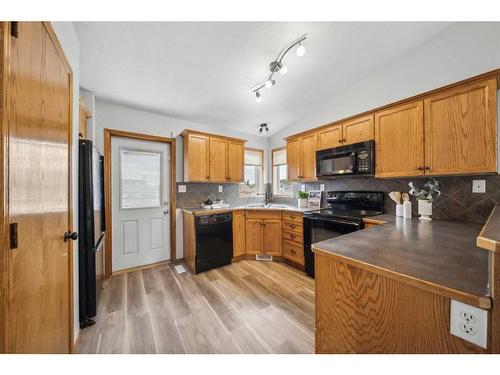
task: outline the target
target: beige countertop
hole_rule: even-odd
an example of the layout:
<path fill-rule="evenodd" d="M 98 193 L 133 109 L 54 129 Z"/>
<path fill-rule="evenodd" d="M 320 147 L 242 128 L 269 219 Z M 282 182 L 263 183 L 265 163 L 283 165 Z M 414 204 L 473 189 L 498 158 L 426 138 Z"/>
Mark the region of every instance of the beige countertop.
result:
<path fill-rule="evenodd" d="M 488 251 L 476 247 L 476 239 L 481 230 L 480 224 L 435 220 L 428 222 L 423 222 L 417 219 L 405 219 L 386 214 L 366 219 L 369 221 L 381 221 L 386 223 L 314 244 L 313 251 L 318 254 L 329 255 L 340 261 L 421 287 L 481 308 L 491 308 L 491 300 L 488 285 Z"/>
<path fill-rule="evenodd" d="M 278 205 L 274 206 L 267 207 L 239 206 L 235 206 L 224 208 L 205 209 L 200 207 L 196 208 L 183 208 L 182 211 L 193 214 L 196 216 L 217 213 L 231 212 L 237 210 L 254 210 L 277 211 L 283 211 L 306 212 L 318 210 L 321 208 L 309 208 L 311 207 L 304 208 L 300 208 L 296 206 L 282 205 Z"/>

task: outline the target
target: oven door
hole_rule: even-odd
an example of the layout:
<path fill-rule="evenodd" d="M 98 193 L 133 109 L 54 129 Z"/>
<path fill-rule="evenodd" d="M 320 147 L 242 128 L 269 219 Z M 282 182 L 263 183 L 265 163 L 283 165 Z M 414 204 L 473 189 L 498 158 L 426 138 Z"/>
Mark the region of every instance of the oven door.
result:
<path fill-rule="evenodd" d="M 333 154 L 318 152 L 317 155 L 317 176 L 330 176 L 351 174 L 355 174 L 356 158 L 356 153 L 351 151 L 339 154 Z"/>
<path fill-rule="evenodd" d="M 304 247 L 305 271 L 307 275 L 314 278 L 314 253 L 312 252 L 311 245 L 315 243 L 336 237 L 362 229 L 362 221 L 353 221 L 315 217 L 307 217 L 305 214 L 304 219 Z"/>

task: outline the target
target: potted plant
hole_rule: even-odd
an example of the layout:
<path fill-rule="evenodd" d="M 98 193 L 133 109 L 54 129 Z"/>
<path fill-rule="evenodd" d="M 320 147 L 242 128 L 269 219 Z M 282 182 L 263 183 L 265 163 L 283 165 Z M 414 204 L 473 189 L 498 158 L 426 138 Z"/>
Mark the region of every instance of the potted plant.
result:
<path fill-rule="evenodd" d="M 440 183 L 434 179 L 430 179 L 421 189 L 417 188 L 412 182 L 408 183 L 411 189 L 409 194 L 413 196 L 417 199 L 418 203 L 418 212 L 420 216 L 419 219 L 424 220 L 432 220 L 430 216 L 432 215 L 432 204 L 441 195 L 440 188 Z"/>
<path fill-rule="evenodd" d="M 299 208 L 303 208 L 307 207 L 308 199 L 309 195 L 307 192 L 303 191 L 298 191 L 297 194 L 298 202 L 298 206 Z"/>

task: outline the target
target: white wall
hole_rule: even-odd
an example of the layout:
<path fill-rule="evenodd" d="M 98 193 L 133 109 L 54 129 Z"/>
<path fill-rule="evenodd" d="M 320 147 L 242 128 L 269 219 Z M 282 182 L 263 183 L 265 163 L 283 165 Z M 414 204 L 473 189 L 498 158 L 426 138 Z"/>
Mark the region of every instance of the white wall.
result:
<path fill-rule="evenodd" d="M 270 144 L 271 149 L 285 144 L 284 137 L 347 117 L 424 92 L 474 76 L 488 71 L 500 68 L 500 22 L 495 23 L 457 23 L 443 31 L 434 38 L 397 60 L 387 65 L 375 73 L 353 83 L 351 87 L 336 95 L 329 98 L 314 111 L 306 115 L 275 134 L 271 137 Z"/>
<path fill-rule="evenodd" d="M 245 139 L 248 141 L 245 146 L 264 149 L 265 167 L 264 174 L 266 183 L 268 181 L 269 139 L 264 137 L 260 137 L 239 132 L 236 130 L 223 129 L 208 125 L 178 119 L 114 104 L 102 102 L 97 97 L 96 106 L 96 135 L 95 144 L 101 153 L 103 153 L 103 136 L 105 128 L 115 129 L 148 134 L 166 137 L 177 137 L 176 142 L 177 153 L 176 154 L 176 161 L 177 181 L 182 181 L 183 177 L 182 138 L 177 136 L 185 129 L 192 129 L 215 134 Z"/>
<path fill-rule="evenodd" d="M 51 22 L 53 28 L 68 60 L 73 72 L 73 114 L 72 119 L 73 129 L 72 138 L 73 148 L 72 169 L 73 173 L 72 180 L 72 199 L 73 221 L 73 230 L 77 230 L 78 226 L 78 174 L 75 172 L 78 171 L 78 153 L 79 105 L 78 101 L 79 97 L 79 61 L 80 45 L 73 26 L 71 22 Z M 73 331 L 75 340 L 77 339 L 79 330 L 79 300 L 78 277 L 78 242 L 73 240 L 73 290 L 74 324 Z"/>

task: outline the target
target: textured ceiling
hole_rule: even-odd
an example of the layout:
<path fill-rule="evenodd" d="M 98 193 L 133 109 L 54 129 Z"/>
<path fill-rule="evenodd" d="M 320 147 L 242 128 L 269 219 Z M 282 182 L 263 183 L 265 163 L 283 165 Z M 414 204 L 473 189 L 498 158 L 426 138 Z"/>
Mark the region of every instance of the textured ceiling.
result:
<path fill-rule="evenodd" d="M 115 102 L 183 119 L 254 134 L 259 123 L 268 122 L 273 133 L 315 109 L 320 104 L 336 93 L 421 44 L 448 27 L 451 23 L 408 22 L 404 23 L 374 22 L 314 22 L 310 23 L 290 22 L 76 22 L 75 26 L 81 45 L 80 83 L 82 87 L 94 92 L 99 99 Z M 249 89 L 264 80 L 268 72 L 268 65 L 285 45 L 304 33 L 308 34 L 306 56 L 298 57 L 291 51 L 284 60 L 289 72 L 285 76 L 277 75 L 277 83 L 273 88 L 262 90 L 263 101 L 257 104 Z"/>

